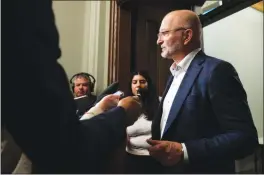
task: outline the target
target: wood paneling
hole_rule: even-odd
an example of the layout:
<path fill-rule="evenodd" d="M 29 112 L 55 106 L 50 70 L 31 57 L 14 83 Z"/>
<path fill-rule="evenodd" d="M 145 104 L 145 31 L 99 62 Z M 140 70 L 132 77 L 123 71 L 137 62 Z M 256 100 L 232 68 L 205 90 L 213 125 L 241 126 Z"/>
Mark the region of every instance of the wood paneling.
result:
<path fill-rule="evenodd" d="M 155 83 L 159 95 L 162 95 L 165 87 L 168 75 L 170 74 L 169 69 L 172 61 L 161 58 L 160 53 L 160 48 L 156 45 L 157 35 L 162 18 L 170 11 L 178 9 L 191 9 L 191 5 L 188 4 L 195 1 L 195 0 L 181 2 L 173 0 L 132 0 L 118 1 L 119 7 L 116 0 L 111 2 L 111 12 L 110 19 L 111 17 L 109 52 L 108 83 L 119 81 L 121 90 L 126 90 L 129 79 L 130 72 L 137 70 L 147 70 Z M 200 1 L 205 1 L 203 0 L 197 0 Z"/>
<path fill-rule="evenodd" d="M 117 81 L 117 48 L 118 42 L 117 44 L 118 36 L 117 32 L 118 28 L 117 27 L 119 22 L 118 19 L 119 14 L 118 11 L 118 7 L 116 1 L 111 1 L 110 4 L 110 24 L 109 31 L 109 51 L 108 70 L 108 84 L 110 84 L 113 82 Z"/>
<path fill-rule="evenodd" d="M 116 1 L 111 1 L 110 21 L 110 25 L 109 54 L 108 77 L 108 84 L 118 81 L 120 82 L 120 88 L 122 89 L 126 88 L 127 84 L 127 78 L 129 77 L 130 73 L 130 67 L 131 45 L 131 12 L 127 10 L 123 9 L 118 6 L 117 5 Z"/>
<path fill-rule="evenodd" d="M 153 81 L 155 82 L 158 95 L 162 95 L 166 84 L 167 78 L 169 74 L 169 68 L 172 62 L 171 60 L 167 60 L 163 59 L 160 55 L 161 52 L 160 47 L 156 44 L 157 38 L 157 34 L 159 30 L 160 24 L 165 14 L 172 10 L 172 7 L 163 8 L 163 9 L 151 6 L 141 6 L 136 12 L 138 17 L 136 23 L 136 31 L 135 29 L 136 36 L 135 47 L 135 70 L 147 70 L 149 73 Z"/>

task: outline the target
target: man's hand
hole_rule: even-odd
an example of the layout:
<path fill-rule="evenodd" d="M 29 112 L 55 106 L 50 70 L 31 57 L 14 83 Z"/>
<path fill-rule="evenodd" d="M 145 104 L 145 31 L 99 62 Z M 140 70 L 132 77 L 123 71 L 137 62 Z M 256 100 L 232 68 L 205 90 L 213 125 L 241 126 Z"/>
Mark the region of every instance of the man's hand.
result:
<path fill-rule="evenodd" d="M 171 166 L 175 165 L 182 160 L 183 156 L 182 146 L 181 144 L 177 142 L 165 141 L 148 139 L 147 141 L 151 146 L 148 150 L 151 156 L 161 163 L 164 166 Z"/>
<path fill-rule="evenodd" d="M 100 108 L 101 110 L 106 111 L 111 109 L 112 108 L 117 106 L 120 96 L 119 95 L 115 95 L 112 94 L 108 95 L 103 98 L 101 98 L 103 99 L 99 101 L 95 106 Z"/>
<path fill-rule="evenodd" d="M 134 97 L 130 96 L 122 99 L 118 102 L 118 106 L 123 107 L 125 110 L 127 114 L 127 126 L 132 125 L 138 118 L 142 111 L 141 106 L 141 102 L 140 104 L 139 99 L 138 97 Z"/>

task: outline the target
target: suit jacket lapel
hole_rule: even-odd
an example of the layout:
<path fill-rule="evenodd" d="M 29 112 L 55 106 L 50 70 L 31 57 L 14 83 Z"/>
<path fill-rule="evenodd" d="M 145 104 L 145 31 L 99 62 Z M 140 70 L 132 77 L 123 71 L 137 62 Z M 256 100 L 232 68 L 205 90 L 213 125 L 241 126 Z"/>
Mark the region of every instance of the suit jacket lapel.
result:
<path fill-rule="evenodd" d="M 203 53 L 204 52 L 201 52 L 197 54 L 191 63 L 183 79 L 176 95 L 173 102 L 166 124 L 163 136 L 176 118 L 181 107 L 191 89 L 192 86 L 196 78 L 199 74 L 202 69 L 202 64 L 204 60 Z"/>
<path fill-rule="evenodd" d="M 171 75 L 168 80 L 164 91 L 162 97 L 161 101 L 159 105 L 157 114 L 152 123 L 152 138 L 155 139 L 160 139 L 160 122 L 162 114 L 162 108 L 164 99 L 169 89 L 174 77 Z"/>

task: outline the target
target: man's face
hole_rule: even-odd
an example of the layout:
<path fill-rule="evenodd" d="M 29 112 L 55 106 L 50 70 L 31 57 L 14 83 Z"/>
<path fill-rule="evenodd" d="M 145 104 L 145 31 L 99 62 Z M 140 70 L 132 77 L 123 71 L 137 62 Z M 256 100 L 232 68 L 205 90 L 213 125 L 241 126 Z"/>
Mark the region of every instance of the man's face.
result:
<path fill-rule="evenodd" d="M 89 84 L 89 80 L 83 77 L 77 77 L 74 82 L 74 93 L 75 97 L 78 97 L 83 96 L 89 94 L 90 94 Z"/>
<path fill-rule="evenodd" d="M 183 37 L 183 33 L 185 30 L 183 27 L 177 24 L 175 24 L 173 25 L 170 17 L 165 17 L 162 22 L 160 28 L 158 36 L 157 43 L 161 47 L 162 51 L 161 52 L 161 56 L 164 58 L 168 58 L 173 59 L 176 54 L 183 49 L 184 44 Z"/>

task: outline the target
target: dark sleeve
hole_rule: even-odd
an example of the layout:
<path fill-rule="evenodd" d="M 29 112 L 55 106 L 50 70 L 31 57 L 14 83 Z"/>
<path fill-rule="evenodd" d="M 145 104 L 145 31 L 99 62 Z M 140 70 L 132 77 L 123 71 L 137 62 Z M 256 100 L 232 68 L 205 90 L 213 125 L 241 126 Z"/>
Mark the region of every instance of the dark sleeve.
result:
<path fill-rule="evenodd" d="M 81 123 L 76 116 L 76 108 L 64 69 L 57 62 L 60 52 L 58 40 L 58 33 L 55 26 L 51 0 L 28 0 L 22 1 L 18 0 L 16 1 L 5 1 L 3 16 L 3 32 L 5 35 L 2 41 L 3 45 L 2 64 L 2 80 L 5 85 L 1 86 L 1 90 L 6 92 L 2 94 L 2 126 L 4 125 L 13 137 L 15 141 L 32 162 L 34 167 L 35 172 L 48 174 L 53 173 L 78 173 L 81 171 L 87 173 L 91 173 L 98 169 L 100 157 L 113 149 L 114 146 L 123 141 L 125 111 L 121 108 L 117 108 L 111 111 L 106 114 L 102 114 L 93 120 Z"/>
<path fill-rule="evenodd" d="M 84 150 L 80 154 L 80 169 L 82 173 L 87 172 L 87 165 L 89 165 L 89 173 L 98 173 L 107 159 L 110 153 L 114 151 L 124 140 L 125 142 L 126 130 L 125 119 L 126 115 L 125 110 L 121 107 L 117 107 L 107 112 L 103 113 L 88 120 L 82 120 L 80 128 L 81 144 L 79 144 L 80 150 Z"/>
<path fill-rule="evenodd" d="M 32 162 L 36 171 L 33 173 L 98 173 L 105 157 L 114 150 L 115 146 L 122 143 L 125 138 L 126 114 L 123 108 L 119 107 L 102 114 L 88 121 L 80 122 L 76 115 L 76 110 L 74 100 L 68 85 L 67 78 L 62 68 L 56 62 L 55 65 L 51 64 L 44 70 L 42 66 L 35 69 L 33 76 L 30 71 L 24 71 L 18 68 L 25 77 L 32 77 L 31 81 L 36 87 L 29 90 L 27 86 L 21 87 L 22 91 L 32 93 L 30 95 L 16 91 L 15 83 L 22 83 L 21 80 L 13 81 L 16 75 L 12 74 L 8 74 L 9 79 L 5 82 L 13 86 L 5 89 L 13 91 L 13 93 L 3 95 L 2 115 L 4 119 L 4 124 L 17 143 Z"/>
<path fill-rule="evenodd" d="M 221 133 L 212 138 L 207 138 L 196 140 L 186 142 L 186 145 L 190 162 L 200 162 L 204 160 L 209 161 L 213 159 L 230 159 L 232 160 L 245 157 L 250 154 L 252 154 L 258 143 L 257 132 L 253 122 L 250 110 L 248 105 L 246 93 L 240 81 L 237 73 L 233 66 L 226 62 L 222 62 L 216 67 L 211 76 L 208 84 L 210 101 L 214 113 L 221 129 Z"/>

